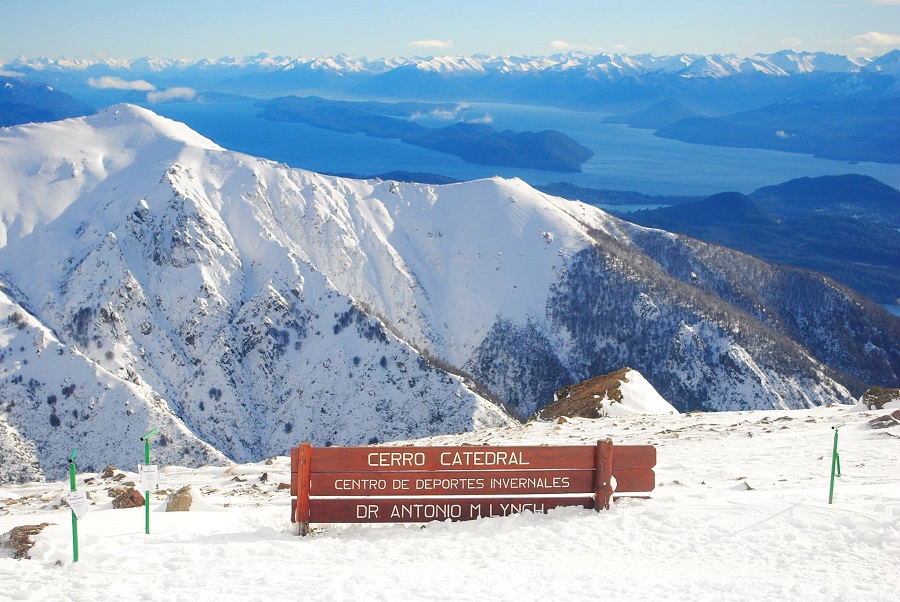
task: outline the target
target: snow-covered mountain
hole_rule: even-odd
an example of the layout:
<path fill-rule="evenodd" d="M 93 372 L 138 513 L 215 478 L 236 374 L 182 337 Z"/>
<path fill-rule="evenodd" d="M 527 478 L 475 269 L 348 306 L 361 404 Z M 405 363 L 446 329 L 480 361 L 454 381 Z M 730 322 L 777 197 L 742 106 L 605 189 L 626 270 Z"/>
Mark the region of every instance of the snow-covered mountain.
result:
<path fill-rule="evenodd" d="M 84 470 L 138 461 L 139 435 L 160 425 L 159 462 L 196 463 L 259 460 L 308 438 L 318 444 L 357 444 L 511 423 L 501 401 L 516 414 L 529 415 L 561 386 L 628 365 L 636 368 L 678 409 L 791 408 L 854 400 L 847 388 L 870 384 L 896 385 L 900 371 L 900 322 L 858 295 L 816 274 L 767 264 L 736 252 L 620 221 L 594 207 L 544 195 L 518 180 L 493 179 L 442 186 L 330 178 L 225 150 L 182 125 L 135 106 L 119 105 L 89 117 L 0 130 L 0 289 L 0 450 L 16 450 L 16 461 L 3 470 L 31 478 L 61 475 L 69 449 L 77 447 Z"/>
<path fill-rule="evenodd" d="M 365 57 L 355 58 L 344 55 L 317 58 L 273 56 L 266 53 L 241 58 L 231 57 L 197 60 L 166 58 L 123 59 L 106 57 L 79 59 L 36 57 L 28 58 L 21 56 L 0 65 L 4 69 L 14 71 L 47 72 L 107 72 L 145 74 L 220 70 L 234 73 L 238 71 L 325 70 L 342 73 L 380 74 L 398 68 L 411 67 L 419 70 L 446 73 L 487 73 L 499 71 L 536 73 L 571 69 L 598 70 L 606 74 L 631 75 L 663 71 L 694 77 L 702 65 L 717 64 L 721 67 L 707 73 L 713 76 L 732 76 L 751 69 L 774 75 L 785 76 L 794 73 L 817 71 L 834 73 L 857 71 L 870 63 L 869 59 L 848 57 L 831 53 L 783 50 L 775 53 L 761 53 L 748 57 L 715 54 L 711 55 L 678 54 L 674 55 L 603 53 L 594 54 L 575 51 L 551 56 L 529 56 L 476 54 L 472 56 L 425 56 L 369 59 Z"/>
<path fill-rule="evenodd" d="M 318 58 L 271 56 L 265 53 L 243 58 L 226 57 L 196 61 L 180 59 L 56 59 L 19 57 L 0 65 L 0 70 L 21 74 L 35 81 L 50 83 L 73 93 L 96 96 L 101 81 L 106 104 L 122 100 L 121 91 L 134 84 L 161 89 L 187 87 L 203 92 L 219 92 L 267 97 L 301 92 L 343 96 L 464 101 L 497 101 L 546 104 L 589 109 L 620 107 L 624 104 L 644 105 L 671 97 L 708 112 L 729 112 L 768 104 L 789 98 L 818 99 L 853 97 L 883 98 L 896 96 L 896 57 L 891 53 L 872 59 L 854 58 L 822 52 L 785 51 L 742 57 L 731 55 L 637 55 L 571 52 L 549 56 L 474 55 L 367 59 L 342 55 Z"/>

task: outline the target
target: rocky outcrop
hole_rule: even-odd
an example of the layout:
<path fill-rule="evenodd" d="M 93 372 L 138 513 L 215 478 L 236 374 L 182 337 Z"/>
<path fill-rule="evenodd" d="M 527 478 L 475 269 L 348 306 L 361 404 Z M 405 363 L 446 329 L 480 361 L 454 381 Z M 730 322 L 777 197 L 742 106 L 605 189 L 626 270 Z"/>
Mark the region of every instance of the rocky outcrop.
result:
<path fill-rule="evenodd" d="M 0 548 L 9 551 L 12 558 L 19 559 L 30 559 L 30 551 L 36 542 L 32 540 L 32 537 L 37 535 L 45 528 L 54 523 L 42 523 L 38 525 L 25 525 L 16 527 L 2 536 L 0 536 Z"/>
<path fill-rule="evenodd" d="M 535 415 L 536 419 L 549 420 L 565 417 L 599 418 L 632 414 L 659 414 L 676 413 L 675 408 L 662 398 L 639 372 L 626 367 L 610 373 L 559 388 L 554 394 L 554 401 L 540 409 Z"/>
<path fill-rule="evenodd" d="M 112 500 L 113 507 L 117 509 L 141 507 L 146 503 L 143 495 L 133 487 L 128 487 Z"/>
<path fill-rule="evenodd" d="M 895 401 L 900 402 L 900 389 L 896 388 L 880 387 L 876 386 L 868 389 L 861 397 L 859 403 L 865 406 L 870 410 L 880 410 L 884 408 L 885 404 Z"/>
<path fill-rule="evenodd" d="M 165 508 L 167 512 L 186 511 L 190 511 L 193 501 L 193 499 L 190 485 L 185 485 L 173 493 L 168 496 Z"/>

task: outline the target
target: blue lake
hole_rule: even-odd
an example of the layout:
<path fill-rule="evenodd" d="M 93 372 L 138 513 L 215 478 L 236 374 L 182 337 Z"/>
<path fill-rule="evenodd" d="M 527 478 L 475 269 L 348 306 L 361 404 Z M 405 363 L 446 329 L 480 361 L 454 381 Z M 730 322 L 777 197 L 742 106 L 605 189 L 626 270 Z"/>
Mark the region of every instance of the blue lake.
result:
<path fill-rule="evenodd" d="M 724 191 L 750 192 L 762 186 L 776 184 L 798 177 L 857 173 L 869 175 L 900 189 L 900 166 L 874 163 L 851 164 L 799 154 L 763 150 L 713 147 L 657 138 L 651 131 L 601 123 L 605 115 L 534 106 L 473 103 L 462 112 L 462 119 L 483 119 L 499 130 L 511 129 L 516 131 L 554 129 L 564 132 L 596 154 L 582 166 L 583 173 L 567 173 L 469 164 L 454 156 L 409 145 L 399 141 L 331 132 L 296 123 L 269 122 L 257 116 L 261 111 L 250 102 L 211 104 L 161 104 L 149 106 L 153 111 L 184 123 L 226 148 L 315 171 L 333 173 L 374 174 L 398 170 L 439 174 L 465 180 L 492 176 L 519 177 L 532 184 L 566 181 L 583 187 L 638 191 L 649 194 L 703 195 Z M 422 123 L 435 127 L 451 122 L 425 118 Z"/>

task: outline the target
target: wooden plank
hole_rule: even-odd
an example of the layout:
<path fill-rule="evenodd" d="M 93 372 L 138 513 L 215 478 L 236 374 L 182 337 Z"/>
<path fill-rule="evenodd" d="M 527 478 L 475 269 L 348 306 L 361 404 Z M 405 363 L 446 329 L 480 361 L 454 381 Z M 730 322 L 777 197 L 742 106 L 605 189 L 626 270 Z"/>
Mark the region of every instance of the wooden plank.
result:
<path fill-rule="evenodd" d="M 613 474 L 616 482 L 615 493 L 640 492 L 649 492 L 655 490 L 655 474 L 652 468 L 631 468 L 621 469 L 614 467 Z"/>
<path fill-rule="evenodd" d="M 614 457 L 613 468 L 652 468 L 656 465 L 657 459 L 656 447 L 650 445 L 614 445 Z"/>
<path fill-rule="evenodd" d="M 613 444 L 610 439 L 598 441 L 595 452 L 595 462 L 596 466 L 595 477 L 595 509 L 599 510 L 604 509 L 609 509 L 609 503 L 613 492 L 612 490 L 611 479 L 613 475 L 613 461 L 614 455 Z"/>
<path fill-rule="evenodd" d="M 370 499 L 314 498 L 310 500 L 310 520 L 316 523 L 376 523 L 399 522 L 413 523 L 449 520 L 458 521 L 499 516 L 506 516 L 522 512 L 543 512 L 562 506 L 578 506 L 592 509 L 594 502 L 591 496 L 573 497 L 529 497 L 513 498 L 495 497 L 481 498 L 449 497 L 406 499 L 392 499 L 378 498 Z"/>
<path fill-rule="evenodd" d="M 290 452 L 291 470 L 290 495 L 295 498 L 298 494 L 298 480 L 297 478 L 298 468 L 299 448 L 291 448 Z"/>
<path fill-rule="evenodd" d="M 305 535 L 309 533 L 310 515 L 310 468 L 312 452 L 312 447 L 310 443 L 303 443 L 298 447 L 297 476 L 297 488 L 298 494 L 294 522 L 300 523 L 299 535 Z"/>
<path fill-rule="evenodd" d="M 352 471 L 356 472 L 400 470 L 404 471 L 530 469 L 590 469 L 594 467 L 594 446 L 504 446 L 500 447 L 472 446 L 456 446 L 452 447 L 337 447 L 315 448 L 313 452 L 313 473 Z"/>
<path fill-rule="evenodd" d="M 513 471 L 430 471 L 408 472 L 366 472 L 312 473 L 310 492 L 312 496 L 383 496 L 492 495 L 560 494 L 593 493 L 594 470 L 517 470 Z"/>

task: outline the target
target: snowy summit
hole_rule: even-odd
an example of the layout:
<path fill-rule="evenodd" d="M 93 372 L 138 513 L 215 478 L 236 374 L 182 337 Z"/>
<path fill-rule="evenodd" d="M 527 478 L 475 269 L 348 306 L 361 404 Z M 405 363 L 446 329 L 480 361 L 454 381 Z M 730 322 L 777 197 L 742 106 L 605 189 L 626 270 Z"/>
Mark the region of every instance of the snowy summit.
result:
<path fill-rule="evenodd" d="M 519 180 L 489 179 L 442 186 L 328 177 L 223 149 L 185 126 L 132 105 L 118 105 L 88 117 L 0 130 L 0 333 L 0 448 L 4 453 L 0 482 L 61 478 L 70 449 L 78 448 L 81 468 L 98 471 L 107 465 L 129 465 L 138 436 L 159 426 L 158 462 L 192 466 L 261 461 L 308 439 L 318 445 L 354 445 L 512 425 L 545 406 L 561 387 L 632 365 L 678 411 L 805 408 L 854 401 L 853 386 L 881 380 L 898 364 L 897 340 L 871 303 L 845 287 L 809 272 L 768 264 L 737 252 L 621 221 L 596 208 L 543 194 Z"/>

